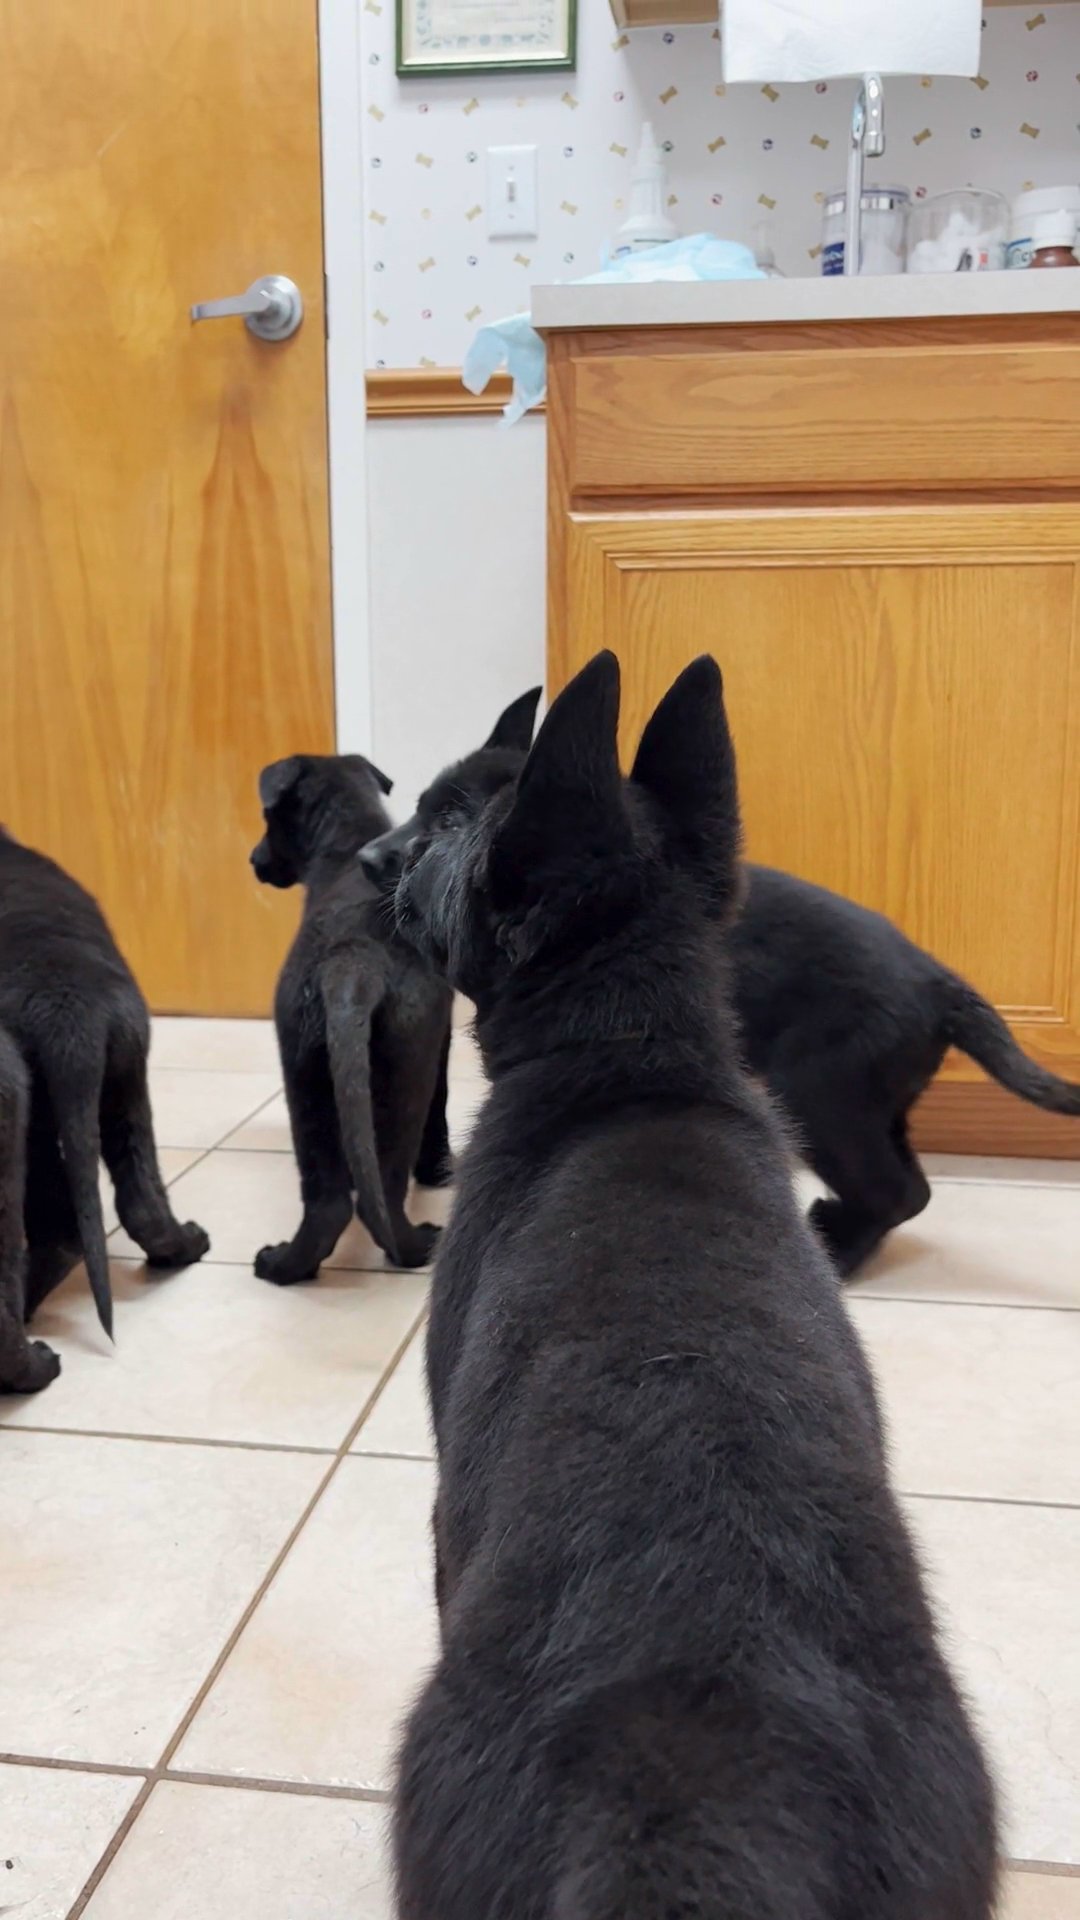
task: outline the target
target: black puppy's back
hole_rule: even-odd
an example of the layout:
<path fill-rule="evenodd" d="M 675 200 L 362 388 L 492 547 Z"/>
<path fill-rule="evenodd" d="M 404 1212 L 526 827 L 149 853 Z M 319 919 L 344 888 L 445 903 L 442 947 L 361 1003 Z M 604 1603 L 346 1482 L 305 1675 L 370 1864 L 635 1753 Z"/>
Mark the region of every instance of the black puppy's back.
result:
<path fill-rule="evenodd" d="M 405 1736 L 394 1837 L 403 1920 L 990 1920 L 995 1850 L 992 1799 L 981 1758 L 937 1645 L 912 1550 L 886 1478 L 873 1386 L 825 1255 L 796 1210 L 774 1112 L 741 1075 L 714 928 L 735 900 L 735 776 L 711 666 L 692 668 L 660 708 L 643 741 L 636 796 L 618 781 L 614 660 L 596 661 L 552 708 L 517 791 L 457 833 L 434 834 L 401 885 L 402 921 L 441 954 L 478 1005 L 478 1032 L 493 1086 L 462 1168 L 457 1207 L 436 1266 L 427 1357 L 439 1462 L 436 1533 L 442 1653 Z"/>
<path fill-rule="evenodd" d="M 171 1215 L 157 1164 L 146 1079 L 149 1021 L 146 1004 L 94 898 L 54 861 L 0 833 L 0 1022 L 14 1038 L 32 1077 L 31 1140 L 28 1171 L 27 1222 L 30 1244 L 26 1310 L 30 1313 L 81 1251 L 102 1326 L 111 1334 L 113 1311 L 97 1170 L 103 1152 L 113 1178 L 121 1221 L 157 1265 L 180 1265 L 200 1258 L 210 1243 L 195 1222 L 182 1226 Z"/>

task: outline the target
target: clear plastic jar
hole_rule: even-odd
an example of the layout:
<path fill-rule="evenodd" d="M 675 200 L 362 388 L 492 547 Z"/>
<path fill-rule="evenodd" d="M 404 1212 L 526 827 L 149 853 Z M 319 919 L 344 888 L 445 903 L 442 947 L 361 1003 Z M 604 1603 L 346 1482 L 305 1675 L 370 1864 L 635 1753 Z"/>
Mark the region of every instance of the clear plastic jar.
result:
<path fill-rule="evenodd" d="M 905 272 L 905 225 L 911 197 L 908 188 L 894 186 L 864 186 L 861 205 L 862 258 L 859 271 L 863 275 L 883 275 Z M 841 188 L 828 193 L 825 201 L 821 259 L 823 276 L 843 274 L 844 269 L 846 192 Z"/>
<path fill-rule="evenodd" d="M 983 271 L 1004 269 L 1006 262 L 1006 240 L 1008 228 L 1008 204 L 1003 196 L 993 191 L 967 188 L 939 193 L 913 205 L 908 224 L 907 272 L 912 273 L 947 273 L 964 270 Z"/>

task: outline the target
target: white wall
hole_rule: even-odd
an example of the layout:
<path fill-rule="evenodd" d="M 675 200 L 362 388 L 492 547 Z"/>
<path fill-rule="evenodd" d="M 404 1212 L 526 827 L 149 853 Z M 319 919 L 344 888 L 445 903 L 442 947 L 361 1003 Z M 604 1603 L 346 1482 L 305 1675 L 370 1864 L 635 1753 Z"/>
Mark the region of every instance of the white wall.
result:
<path fill-rule="evenodd" d="M 391 806 L 400 818 L 439 767 L 482 742 L 504 705 L 544 678 L 545 568 L 545 436 L 542 416 L 529 417 L 507 430 L 497 414 L 452 420 L 373 420 L 367 434 L 371 596 L 373 757 L 396 782 Z"/>

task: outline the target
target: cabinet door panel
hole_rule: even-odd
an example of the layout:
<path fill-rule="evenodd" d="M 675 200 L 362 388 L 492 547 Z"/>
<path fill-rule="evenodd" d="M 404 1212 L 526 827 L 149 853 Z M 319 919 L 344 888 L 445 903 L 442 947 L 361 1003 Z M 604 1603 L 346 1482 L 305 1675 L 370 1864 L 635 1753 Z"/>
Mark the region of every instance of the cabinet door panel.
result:
<path fill-rule="evenodd" d="M 914 938 L 973 979 L 1011 1021 L 1023 1045 L 1058 1070 L 1080 1078 L 1080 651 L 1076 640 L 1080 510 L 1058 506 L 757 514 L 571 521 L 567 556 L 571 620 L 552 646 L 555 685 L 602 643 L 619 651 L 624 667 L 624 749 L 628 754 L 651 707 L 679 668 L 701 651 L 713 651 L 723 667 L 738 750 L 748 852 L 882 909 Z M 946 1071 L 961 1080 L 977 1077 L 969 1062 L 952 1061 Z"/>

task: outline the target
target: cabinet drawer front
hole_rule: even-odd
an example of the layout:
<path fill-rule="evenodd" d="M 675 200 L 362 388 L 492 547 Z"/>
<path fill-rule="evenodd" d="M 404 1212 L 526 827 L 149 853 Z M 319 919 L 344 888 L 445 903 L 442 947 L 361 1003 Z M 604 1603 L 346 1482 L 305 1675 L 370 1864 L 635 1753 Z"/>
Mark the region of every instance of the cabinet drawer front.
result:
<path fill-rule="evenodd" d="M 951 487 L 983 490 L 1080 486 L 1080 325 L 1076 343 L 838 346 L 805 349 L 711 350 L 669 352 L 589 353 L 573 358 L 568 458 L 570 493 L 616 496 L 706 495 L 871 489 L 885 493 Z"/>

